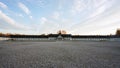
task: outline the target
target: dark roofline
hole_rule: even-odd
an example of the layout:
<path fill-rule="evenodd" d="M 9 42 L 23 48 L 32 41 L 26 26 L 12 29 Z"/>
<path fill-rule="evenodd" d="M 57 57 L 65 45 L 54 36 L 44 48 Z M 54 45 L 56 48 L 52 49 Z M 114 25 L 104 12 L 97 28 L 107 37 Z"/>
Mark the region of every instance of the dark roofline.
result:
<path fill-rule="evenodd" d="M 10 35 L 11 38 L 48 38 L 48 36 L 44 35 Z"/>
<path fill-rule="evenodd" d="M 63 37 L 67 37 L 76 38 L 120 38 L 120 36 L 116 35 L 78 35 L 64 34 L 50 34 L 48 35 L 11 35 L 7 37 L 14 38 L 45 38 L 54 37 L 58 37 L 60 35 Z"/>
<path fill-rule="evenodd" d="M 118 38 L 119 37 L 120 39 L 120 36 L 114 35 L 72 35 L 72 38 Z"/>

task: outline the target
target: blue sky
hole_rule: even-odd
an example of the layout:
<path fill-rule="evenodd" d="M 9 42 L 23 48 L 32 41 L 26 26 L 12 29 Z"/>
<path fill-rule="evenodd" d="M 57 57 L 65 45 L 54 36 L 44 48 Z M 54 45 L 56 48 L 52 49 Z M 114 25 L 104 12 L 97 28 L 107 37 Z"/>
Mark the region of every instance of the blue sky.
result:
<path fill-rule="evenodd" d="M 83 35 L 83 34 L 88 35 L 90 34 L 95 35 L 104 35 L 115 34 L 116 31 L 119 27 L 120 29 L 120 0 L 0 0 L 0 32 L 7 33 L 11 33 L 30 34 L 44 34 L 55 33 L 59 30 L 66 30 L 68 34 L 69 33 Z"/>

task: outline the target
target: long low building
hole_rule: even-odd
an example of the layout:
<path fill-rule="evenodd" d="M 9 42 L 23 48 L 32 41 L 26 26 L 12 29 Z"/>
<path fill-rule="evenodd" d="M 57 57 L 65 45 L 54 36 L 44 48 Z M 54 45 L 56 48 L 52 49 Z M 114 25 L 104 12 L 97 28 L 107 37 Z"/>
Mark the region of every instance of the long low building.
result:
<path fill-rule="evenodd" d="M 46 35 L 11 35 L 9 36 L 9 40 L 97 40 L 95 41 L 99 40 L 97 41 L 102 40 L 107 40 L 116 41 L 120 41 L 120 36 L 116 35 L 78 35 L 64 34 L 50 34 Z"/>

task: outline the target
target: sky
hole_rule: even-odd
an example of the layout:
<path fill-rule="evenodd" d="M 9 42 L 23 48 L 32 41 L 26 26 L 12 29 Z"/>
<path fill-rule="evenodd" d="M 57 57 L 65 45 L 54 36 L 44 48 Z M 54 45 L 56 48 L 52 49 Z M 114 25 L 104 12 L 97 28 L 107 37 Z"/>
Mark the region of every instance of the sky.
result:
<path fill-rule="evenodd" d="M 55 33 L 59 30 L 64 30 L 68 33 L 70 34 L 81 35 L 106 35 L 115 34 L 116 31 L 119 27 L 120 29 L 120 0 L 0 0 L 0 32 L 4 33 L 8 33 L 29 34 L 44 34 Z"/>

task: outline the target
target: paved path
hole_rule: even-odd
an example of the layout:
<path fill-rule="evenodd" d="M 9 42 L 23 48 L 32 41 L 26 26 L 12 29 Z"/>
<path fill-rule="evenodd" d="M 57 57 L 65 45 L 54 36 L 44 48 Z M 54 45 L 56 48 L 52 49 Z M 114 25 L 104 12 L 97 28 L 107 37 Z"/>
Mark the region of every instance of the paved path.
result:
<path fill-rule="evenodd" d="M 59 41 L 55 42 L 0 42 L 0 68 L 120 68 L 120 42 L 91 42 L 87 41 L 73 42 L 65 41 L 67 42 Z"/>

